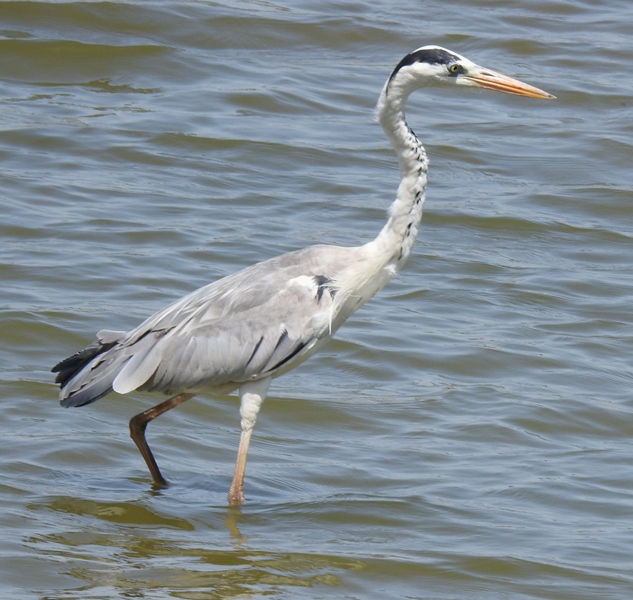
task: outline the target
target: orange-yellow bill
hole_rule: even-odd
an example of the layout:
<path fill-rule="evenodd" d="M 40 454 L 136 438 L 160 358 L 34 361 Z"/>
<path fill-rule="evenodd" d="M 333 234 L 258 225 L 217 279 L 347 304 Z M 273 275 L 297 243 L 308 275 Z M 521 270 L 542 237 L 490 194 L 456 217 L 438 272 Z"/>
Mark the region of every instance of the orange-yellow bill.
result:
<path fill-rule="evenodd" d="M 473 74 L 468 73 L 463 76 L 468 80 L 470 84 L 474 86 L 507 93 L 535 98 L 546 99 L 556 99 L 554 96 L 540 89 L 499 73 L 486 69 L 479 69 Z"/>

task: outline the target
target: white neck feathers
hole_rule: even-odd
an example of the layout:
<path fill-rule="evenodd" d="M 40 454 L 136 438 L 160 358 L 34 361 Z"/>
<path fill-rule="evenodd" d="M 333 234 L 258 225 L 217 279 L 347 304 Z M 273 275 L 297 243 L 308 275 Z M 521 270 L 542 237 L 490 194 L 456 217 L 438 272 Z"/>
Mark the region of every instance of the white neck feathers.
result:
<path fill-rule="evenodd" d="M 400 270 L 407 260 L 416 237 L 419 224 L 421 220 L 427 181 L 428 161 L 424 147 L 407 124 L 405 120 L 404 109 L 408 97 L 413 89 L 406 80 L 399 82 L 397 75 L 385 84 L 377 106 L 377 117 L 393 147 L 399 159 L 401 180 L 395 200 L 390 208 L 388 221 L 374 242 L 382 253 L 390 254 L 387 265 L 396 272 Z"/>

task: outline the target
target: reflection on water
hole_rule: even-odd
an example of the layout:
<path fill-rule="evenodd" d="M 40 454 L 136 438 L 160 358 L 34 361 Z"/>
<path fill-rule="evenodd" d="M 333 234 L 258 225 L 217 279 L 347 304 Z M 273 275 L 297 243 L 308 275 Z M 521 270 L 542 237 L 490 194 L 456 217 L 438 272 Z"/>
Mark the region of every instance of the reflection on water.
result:
<path fill-rule="evenodd" d="M 46 598 L 104 597 L 110 594 L 145 595 L 157 590 L 168 590 L 177 597 L 201 598 L 255 597 L 284 589 L 340 586 L 338 574 L 345 571 L 358 571 L 364 568 L 363 561 L 332 556 L 296 553 L 280 553 L 249 550 L 247 541 L 238 530 L 242 516 L 239 508 L 229 506 L 225 511 L 224 524 L 232 541 L 230 545 L 214 550 L 212 542 L 203 544 L 181 535 L 172 538 L 165 535 L 166 530 L 194 531 L 195 526 L 184 519 L 167 517 L 133 503 L 105 503 L 82 501 L 72 498 L 56 498 L 45 504 L 28 508 L 38 512 L 45 510 L 83 517 L 90 515 L 96 519 L 92 528 L 79 530 L 75 528 L 48 534 L 31 536 L 25 541 L 34 551 L 62 565 L 61 573 L 72 576 L 77 583 L 71 591 L 47 593 Z M 102 531 L 99 521 L 123 525 L 118 534 L 106 527 Z"/>
<path fill-rule="evenodd" d="M 151 525 L 177 528 L 183 530 L 193 530 L 193 525 L 182 519 L 165 517 L 145 507 L 127 503 L 101 503 L 73 498 L 58 498 L 47 504 L 50 510 L 79 515 L 88 515 L 103 520 L 121 524 Z"/>

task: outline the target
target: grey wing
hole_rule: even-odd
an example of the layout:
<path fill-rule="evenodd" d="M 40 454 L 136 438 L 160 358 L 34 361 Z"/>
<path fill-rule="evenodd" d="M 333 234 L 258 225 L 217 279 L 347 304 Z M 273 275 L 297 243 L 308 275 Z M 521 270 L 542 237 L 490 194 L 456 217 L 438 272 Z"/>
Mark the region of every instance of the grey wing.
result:
<path fill-rule="evenodd" d="M 147 351 L 135 354 L 113 381 L 113 389 L 123 394 L 136 389 L 158 390 L 170 393 L 180 391 L 199 391 L 207 387 L 235 384 L 268 376 L 274 376 L 307 358 L 318 341 L 328 336 L 333 304 L 334 292 L 324 291 L 323 279 L 316 276 L 301 276 L 288 280 L 283 288 L 247 308 L 218 317 L 212 317 L 193 310 L 186 319 L 163 333 Z"/>
<path fill-rule="evenodd" d="M 223 386 L 280 374 L 308 357 L 319 342 L 330 335 L 335 302 L 336 286 L 331 275 L 347 262 L 352 249 L 316 246 L 258 264 L 199 289 L 160 311 L 130 332 L 100 332 L 100 341 L 54 367 L 62 387 L 60 398 L 63 406 L 78 406 L 95 401 L 111 391 L 126 393 L 137 389 L 167 391 L 200 391 L 206 387 Z"/>

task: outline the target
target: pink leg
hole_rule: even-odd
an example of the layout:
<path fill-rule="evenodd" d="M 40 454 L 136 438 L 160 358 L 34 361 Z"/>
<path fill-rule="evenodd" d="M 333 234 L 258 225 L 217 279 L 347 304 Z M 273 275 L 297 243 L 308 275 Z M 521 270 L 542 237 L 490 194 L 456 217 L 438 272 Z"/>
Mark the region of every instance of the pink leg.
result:
<path fill-rule="evenodd" d="M 242 431 L 240 438 L 238 453 L 232 483 L 228 495 L 228 501 L 230 505 L 239 505 L 244 502 L 243 485 L 247 455 L 252 431 Z"/>
<path fill-rule="evenodd" d="M 241 434 L 234 474 L 228 496 L 229 505 L 241 505 L 244 501 L 243 486 L 247 456 L 251 437 L 258 413 L 265 398 L 270 384 L 270 377 L 262 380 L 247 383 L 241 386 L 239 391 L 240 395 Z"/>

